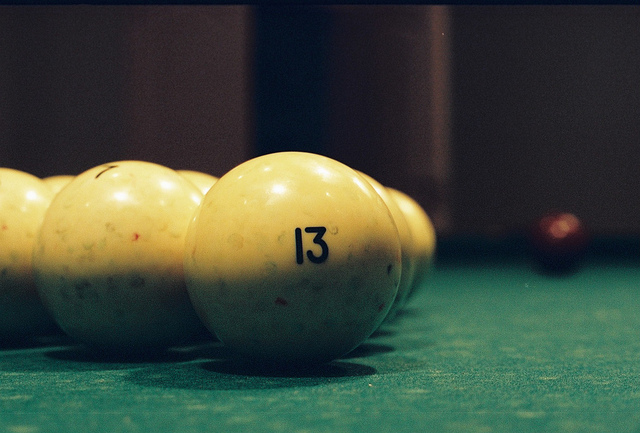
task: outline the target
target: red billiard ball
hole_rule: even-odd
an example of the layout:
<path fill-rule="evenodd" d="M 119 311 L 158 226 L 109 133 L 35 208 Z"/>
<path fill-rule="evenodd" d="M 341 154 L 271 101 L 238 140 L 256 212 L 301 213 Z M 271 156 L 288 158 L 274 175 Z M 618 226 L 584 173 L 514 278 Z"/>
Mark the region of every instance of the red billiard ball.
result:
<path fill-rule="evenodd" d="M 530 228 L 530 240 L 535 254 L 539 262 L 546 270 L 557 271 L 566 271 L 575 267 L 579 262 L 586 250 L 590 240 L 590 235 L 585 225 L 576 215 L 566 212 L 552 212 L 541 217 Z"/>

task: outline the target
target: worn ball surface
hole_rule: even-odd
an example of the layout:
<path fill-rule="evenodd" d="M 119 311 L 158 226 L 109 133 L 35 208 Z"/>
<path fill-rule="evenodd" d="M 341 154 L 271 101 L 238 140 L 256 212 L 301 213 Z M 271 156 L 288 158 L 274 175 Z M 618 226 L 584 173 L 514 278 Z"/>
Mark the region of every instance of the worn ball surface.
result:
<path fill-rule="evenodd" d="M 393 218 L 398 230 L 402 253 L 402 270 L 401 277 L 396 298 L 387 316 L 387 320 L 392 320 L 404 306 L 407 300 L 413 284 L 416 270 L 416 257 L 412 252 L 414 240 L 406 217 L 393 197 L 392 193 L 384 186 L 374 178 L 364 173 L 359 172 L 374 188 L 381 197 L 387 206 Z"/>
<path fill-rule="evenodd" d="M 119 161 L 95 167 L 79 175 L 55 196 L 45 215 L 34 250 L 33 265 L 38 290 L 45 304 L 63 330 L 72 337 L 95 348 L 110 352 L 134 353 L 159 350 L 188 338 L 202 330 L 201 325 L 190 303 L 184 282 L 183 267 L 184 241 L 188 225 L 202 199 L 202 195 L 197 188 L 173 170 L 153 163 L 138 161 Z"/>
<path fill-rule="evenodd" d="M 382 322 L 395 299 L 401 273 L 401 251 L 397 228 L 387 207 L 371 185 L 353 169 L 332 159 L 304 152 L 281 152 L 258 157 L 241 164 L 224 175 L 211 187 L 190 226 L 185 249 L 185 276 L 192 301 L 203 322 L 227 347 L 249 359 L 279 366 L 291 366 L 326 362 L 342 356 L 362 343 Z"/>
<path fill-rule="evenodd" d="M 74 176 L 72 175 L 55 175 L 53 176 L 46 177 L 42 179 L 56 194 L 69 183 L 73 180 Z"/>
<path fill-rule="evenodd" d="M 9 341 L 14 343 L 31 336 L 50 332 L 56 329 L 54 322 L 42 304 L 37 293 L 32 272 L 32 253 L 36 238 L 46 211 L 55 193 L 40 179 L 25 172 L 8 168 L 0 168 L 0 341 Z"/>
<path fill-rule="evenodd" d="M 193 183 L 197 187 L 199 188 L 203 195 L 206 194 L 211 187 L 218 179 L 218 177 L 203 172 L 192 170 L 177 170 L 178 173 L 185 178 Z"/>
<path fill-rule="evenodd" d="M 408 223 L 412 236 L 412 244 L 410 248 L 410 255 L 412 255 L 416 263 L 416 268 L 413 281 L 411 293 L 421 288 L 429 278 L 433 269 L 436 252 L 437 237 L 435 228 L 430 218 L 422 206 L 413 198 L 407 194 L 399 190 L 387 187 L 387 189 L 404 214 Z"/>

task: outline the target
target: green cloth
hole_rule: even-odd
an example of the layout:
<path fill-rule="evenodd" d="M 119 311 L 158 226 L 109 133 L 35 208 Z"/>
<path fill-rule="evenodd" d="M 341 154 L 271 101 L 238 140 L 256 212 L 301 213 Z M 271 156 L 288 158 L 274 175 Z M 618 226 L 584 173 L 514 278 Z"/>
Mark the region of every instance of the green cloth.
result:
<path fill-rule="evenodd" d="M 640 264 L 616 261 L 587 263 L 574 274 L 559 276 L 541 274 L 526 261 L 450 261 L 438 264 L 427 286 L 414 296 L 400 316 L 348 356 L 329 365 L 291 373 L 258 371 L 230 360 L 224 348 L 215 343 L 180 348 L 159 359 L 129 361 L 101 359 L 63 340 L 51 339 L 54 345 L 0 349 L 0 432 L 19 433 L 54 432 L 367 432 L 629 432 L 640 433 Z"/>

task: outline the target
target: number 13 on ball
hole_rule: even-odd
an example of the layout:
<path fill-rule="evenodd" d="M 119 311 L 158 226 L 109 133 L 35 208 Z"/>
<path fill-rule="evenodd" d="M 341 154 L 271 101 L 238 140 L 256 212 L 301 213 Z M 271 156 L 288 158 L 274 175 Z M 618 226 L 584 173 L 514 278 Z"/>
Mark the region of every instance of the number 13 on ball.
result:
<path fill-rule="evenodd" d="M 386 205 L 372 186 L 354 170 L 330 158 L 303 152 L 281 152 L 258 157 L 241 164 L 220 178 L 207 194 L 188 228 L 184 266 L 188 291 L 197 312 L 207 327 L 227 346 L 245 357 L 267 363 L 293 365 L 327 362 L 347 353 L 367 338 L 383 321 L 397 293 L 401 272 L 401 250 L 397 227 Z"/>

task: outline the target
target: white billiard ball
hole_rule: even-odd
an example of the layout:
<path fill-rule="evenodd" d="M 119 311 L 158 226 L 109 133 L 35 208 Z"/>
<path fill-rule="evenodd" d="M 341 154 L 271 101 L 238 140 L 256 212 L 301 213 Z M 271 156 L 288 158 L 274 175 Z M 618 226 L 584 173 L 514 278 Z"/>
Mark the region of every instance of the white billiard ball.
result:
<path fill-rule="evenodd" d="M 56 175 L 47 177 L 43 178 L 43 180 L 54 192 L 54 193 L 58 193 L 61 189 L 73 180 L 74 176 L 70 175 Z"/>
<path fill-rule="evenodd" d="M 202 326 L 191 305 L 185 288 L 183 269 L 184 241 L 188 225 L 203 198 L 196 187 L 173 170 L 154 163 L 139 161 L 118 161 L 94 167 L 77 176 L 55 196 L 45 215 L 34 250 L 33 265 L 38 290 L 44 303 L 64 331 L 81 342 L 107 352 L 130 353 L 159 350 L 186 340 L 201 332 Z"/>
<path fill-rule="evenodd" d="M 418 202 L 406 193 L 392 188 L 388 188 L 392 196 L 406 216 L 408 222 L 412 233 L 413 241 L 412 254 L 415 258 L 416 262 L 416 271 L 412 291 L 423 286 L 427 280 L 432 270 L 436 248 L 436 233 L 434 225 L 426 212 Z"/>
<path fill-rule="evenodd" d="M 212 175 L 203 172 L 191 170 L 177 170 L 177 172 L 198 187 L 204 196 L 206 194 L 213 184 L 217 182 L 218 178 Z"/>
<path fill-rule="evenodd" d="M 359 172 L 374 188 L 382 198 L 389 209 L 393 217 L 398 229 L 401 244 L 402 254 L 402 273 L 397 296 L 395 301 L 387 317 L 388 321 L 392 320 L 402 308 L 405 304 L 413 284 L 416 265 L 415 257 L 411 253 L 413 238 L 408 223 L 404 214 L 385 186 L 367 174 Z"/>
<path fill-rule="evenodd" d="M 258 157 L 241 164 L 224 175 L 211 187 L 189 227 L 185 250 L 185 276 L 189 293 L 196 310 L 205 324 L 230 349 L 254 361 L 281 366 L 320 363 L 338 358 L 362 343 L 383 321 L 396 296 L 401 272 L 401 251 L 397 228 L 385 203 L 368 182 L 351 168 L 330 158 L 305 152 L 279 152 Z"/>
<path fill-rule="evenodd" d="M 48 333 L 56 329 L 54 322 L 43 306 L 37 293 L 32 272 L 32 253 L 36 238 L 46 211 L 54 195 L 53 191 L 39 178 L 25 172 L 8 168 L 0 168 L 0 341 L 18 342 L 31 336 Z"/>

